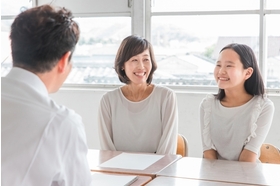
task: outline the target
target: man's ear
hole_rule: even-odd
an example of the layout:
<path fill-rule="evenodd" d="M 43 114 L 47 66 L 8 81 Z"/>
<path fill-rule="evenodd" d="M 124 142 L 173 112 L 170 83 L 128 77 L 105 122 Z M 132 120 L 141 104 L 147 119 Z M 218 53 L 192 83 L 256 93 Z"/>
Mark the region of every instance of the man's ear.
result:
<path fill-rule="evenodd" d="M 63 73 L 64 73 L 66 68 L 68 65 L 69 62 L 70 64 L 69 58 L 71 54 L 71 52 L 69 51 L 67 52 L 62 56 L 57 65 L 58 65 L 58 72 Z"/>

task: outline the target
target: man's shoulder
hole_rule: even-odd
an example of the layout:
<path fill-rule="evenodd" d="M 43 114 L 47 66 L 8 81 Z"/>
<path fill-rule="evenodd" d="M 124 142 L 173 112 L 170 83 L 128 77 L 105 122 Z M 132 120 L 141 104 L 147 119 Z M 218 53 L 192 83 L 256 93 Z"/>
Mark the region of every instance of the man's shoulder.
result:
<path fill-rule="evenodd" d="M 50 106 L 50 110 L 57 118 L 58 119 L 73 123 L 81 123 L 82 121 L 82 119 L 80 115 L 78 114 L 73 110 L 63 105 L 60 105 L 58 104 L 53 100 L 51 98 L 50 102 L 51 102 Z"/>

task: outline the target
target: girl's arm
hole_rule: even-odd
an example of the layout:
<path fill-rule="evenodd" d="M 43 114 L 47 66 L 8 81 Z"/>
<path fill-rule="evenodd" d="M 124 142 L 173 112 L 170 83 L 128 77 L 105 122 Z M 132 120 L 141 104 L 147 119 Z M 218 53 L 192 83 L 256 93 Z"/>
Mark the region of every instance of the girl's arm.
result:
<path fill-rule="evenodd" d="M 210 118 L 209 108 L 210 106 L 208 102 L 207 104 L 207 98 L 203 99 L 200 105 L 200 124 L 201 136 L 203 152 L 203 158 L 212 159 L 218 159 L 218 154 L 216 150 L 212 148 L 214 147 L 213 146 L 210 134 L 209 122 Z M 205 113 L 205 109 L 206 109 L 208 108 L 208 112 Z"/>
<path fill-rule="evenodd" d="M 251 134 L 249 142 L 245 145 L 240 155 L 239 160 L 240 161 L 257 162 L 255 161 L 259 158 L 258 156 L 261 146 L 266 138 L 272 123 L 274 112 L 274 104 L 268 98 L 262 107 L 262 108 L 261 112 L 255 122 L 256 126 L 256 130 L 250 133 L 254 133 L 252 134 Z M 255 114 L 257 113 L 252 113 Z"/>
<path fill-rule="evenodd" d="M 203 152 L 203 158 L 210 159 L 218 159 L 217 153 L 214 149 L 210 149 Z"/>
<path fill-rule="evenodd" d="M 256 153 L 253 152 L 249 150 L 245 149 L 243 149 L 240 155 L 239 160 L 239 161 L 248 162 L 256 162 L 257 157 L 258 158 Z"/>

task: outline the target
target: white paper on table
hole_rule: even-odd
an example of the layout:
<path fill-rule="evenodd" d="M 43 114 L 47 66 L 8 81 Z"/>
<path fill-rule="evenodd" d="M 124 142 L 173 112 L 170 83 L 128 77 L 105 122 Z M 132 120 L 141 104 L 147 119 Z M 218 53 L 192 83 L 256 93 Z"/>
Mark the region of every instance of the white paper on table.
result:
<path fill-rule="evenodd" d="M 115 168 L 128 169 L 139 170 L 143 170 L 145 169 L 159 160 L 164 157 L 164 155 L 148 154 L 140 154 L 126 153 L 122 153 L 118 155 L 103 163 L 98 166 L 100 167 Z"/>

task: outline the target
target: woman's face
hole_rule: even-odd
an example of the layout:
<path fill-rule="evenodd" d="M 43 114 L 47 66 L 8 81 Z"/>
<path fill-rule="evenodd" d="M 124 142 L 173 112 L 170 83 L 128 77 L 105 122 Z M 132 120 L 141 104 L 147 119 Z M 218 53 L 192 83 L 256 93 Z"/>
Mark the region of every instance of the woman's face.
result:
<path fill-rule="evenodd" d="M 147 48 L 146 50 L 139 54 L 135 56 L 132 56 L 129 60 L 124 63 L 124 67 L 123 67 L 127 77 L 129 78 L 130 82 L 130 83 L 137 84 L 141 84 L 145 83 L 145 85 L 148 78 L 152 68 L 152 64 L 149 51 Z"/>
<path fill-rule="evenodd" d="M 219 88 L 222 89 L 240 88 L 244 89 L 244 84 L 246 80 L 250 77 L 252 72 L 252 68 L 244 69 L 244 68 L 239 56 L 234 50 L 230 49 L 224 49 L 219 55 L 214 72 L 215 79 L 217 83 Z"/>

